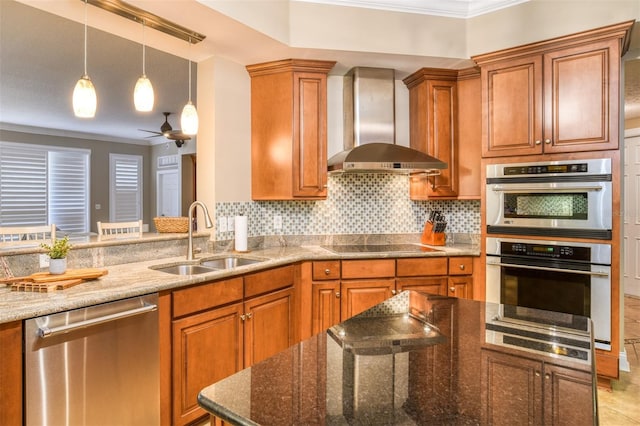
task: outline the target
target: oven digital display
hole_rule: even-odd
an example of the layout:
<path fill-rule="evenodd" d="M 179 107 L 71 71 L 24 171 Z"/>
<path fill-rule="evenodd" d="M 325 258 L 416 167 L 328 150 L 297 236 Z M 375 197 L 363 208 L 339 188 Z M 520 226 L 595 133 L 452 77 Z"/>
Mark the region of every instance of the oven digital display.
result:
<path fill-rule="evenodd" d="M 554 251 L 554 247 L 550 246 L 532 246 L 532 251 L 539 253 L 553 253 Z"/>

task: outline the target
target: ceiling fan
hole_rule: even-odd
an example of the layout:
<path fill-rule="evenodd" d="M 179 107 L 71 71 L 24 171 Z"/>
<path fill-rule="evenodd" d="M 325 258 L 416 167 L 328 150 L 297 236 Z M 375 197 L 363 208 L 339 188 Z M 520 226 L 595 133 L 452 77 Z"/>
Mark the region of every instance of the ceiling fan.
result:
<path fill-rule="evenodd" d="M 191 136 L 183 133 L 181 130 L 173 130 L 172 126 L 168 123 L 168 118 L 171 113 L 169 112 L 163 112 L 164 117 L 165 115 L 165 120 L 160 127 L 160 131 L 155 131 L 140 129 L 139 130 L 149 133 L 153 133 L 153 135 L 147 137 L 150 138 L 163 136 L 170 140 L 173 140 L 178 148 L 182 147 L 186 141 L 190 140 Z"/>

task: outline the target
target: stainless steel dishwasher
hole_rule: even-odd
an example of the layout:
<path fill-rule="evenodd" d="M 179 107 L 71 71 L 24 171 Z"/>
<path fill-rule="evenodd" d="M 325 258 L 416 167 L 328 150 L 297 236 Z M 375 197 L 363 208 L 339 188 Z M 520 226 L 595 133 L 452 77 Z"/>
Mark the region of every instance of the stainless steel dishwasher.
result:
<path fill-rule="evenodd" d="M 152 294 L 103 304 L 32 319 L 25 321 L 25 387 L 26 425 L 160 425 L 159 364 L 159 338 L 157 304 L 158 295 Z"/>

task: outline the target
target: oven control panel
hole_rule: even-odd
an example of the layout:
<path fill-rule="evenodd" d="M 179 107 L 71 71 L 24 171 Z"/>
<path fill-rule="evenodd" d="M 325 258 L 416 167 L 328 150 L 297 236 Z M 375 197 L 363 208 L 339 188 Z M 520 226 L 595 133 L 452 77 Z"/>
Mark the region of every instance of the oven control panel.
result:
<path fill-rule="evenodd" d="M 500 251 L 502 255 L 517 255 L 530 257 L 549 258 L 582 261 L 589 261 L 591 258 L 591 249 L 588 247 L 577 247 L 565 245 L 528 243 L 520 242 L 508 242 L 502 241 Z"/>
<path fill-rule="evenodd" d="M 555 173 L 588 173 L 588 163 L 570 163 L 568 164 L 548 164 L 528 165 L 504 166 L 503 173 L 505 176 L 518 175 L 537 175 Z"/>

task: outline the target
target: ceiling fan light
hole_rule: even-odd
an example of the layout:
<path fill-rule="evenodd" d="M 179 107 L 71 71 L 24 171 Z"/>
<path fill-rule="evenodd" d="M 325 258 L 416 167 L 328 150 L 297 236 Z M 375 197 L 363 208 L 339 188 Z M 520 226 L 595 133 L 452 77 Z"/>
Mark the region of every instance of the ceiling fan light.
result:
<path fill-rule="evenodd" d="M 78 81 L 75 86 L 73 93 L 73 107 L 75 116 L 82 118 L 91 118 L 95 117 L 97 105 L 97 95 L 94 86 L 89 77 L 85 73 Z"/>
<path fill-rule="evenodd" d="M 152 85 L 150 81 L 144 73 L 137 81 L 134 90 L 134 104 L 137 111 L 143 112 L 147 112 L 152 111 L 154 103 L 154 93 Z"/>
<path fill-rule="evenodd" d="M 190 100 L 184 107 L 182 112 L 181 119 L 181 129 L 184 134 L 191 135 L 196 135 L 198 131 L 199 121 L 197 111 L 195 107 Z"/>

